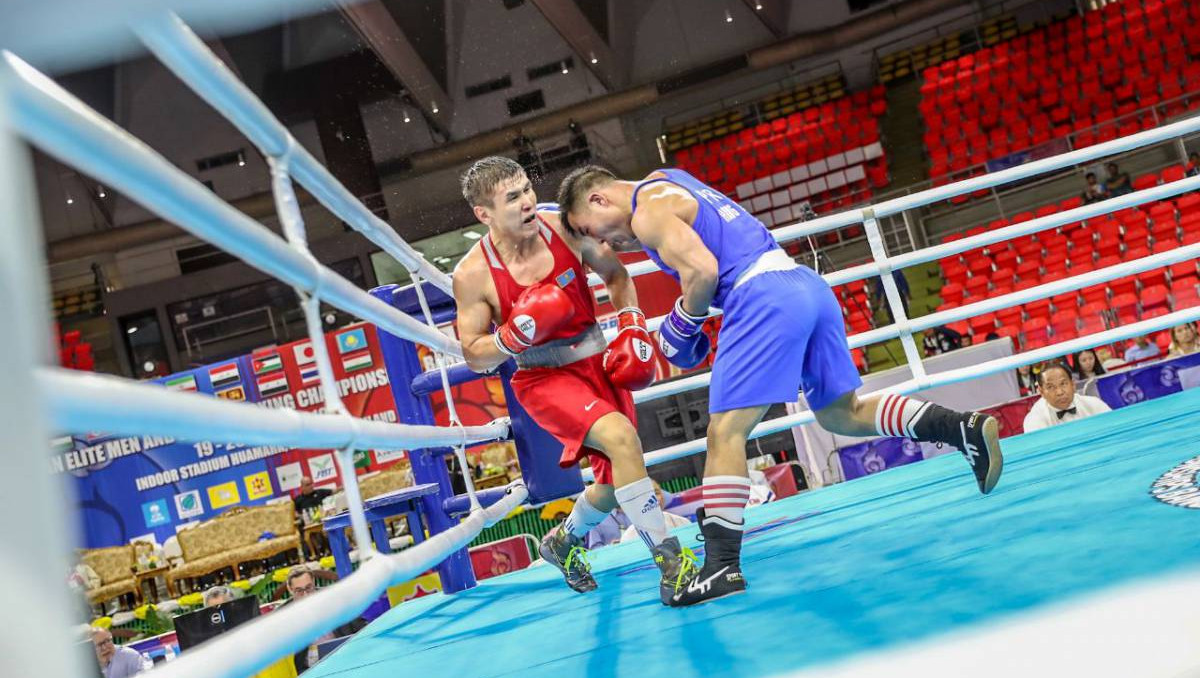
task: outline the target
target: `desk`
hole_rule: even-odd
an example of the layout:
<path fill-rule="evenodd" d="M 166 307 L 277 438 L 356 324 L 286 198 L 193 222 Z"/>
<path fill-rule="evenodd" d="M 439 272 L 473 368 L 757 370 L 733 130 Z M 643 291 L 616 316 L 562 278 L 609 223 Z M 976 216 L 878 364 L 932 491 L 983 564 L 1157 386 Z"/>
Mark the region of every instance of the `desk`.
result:
<path fill-rule="evenodd" d="M 420 498 L 437 492 L 438 485 L 430 483 L 405 488 L 374 497 L 364 503 L 365 516 L 377 550 L 381 553 L 391 553 L 384 520 L 390 517 L 405 514 L 414 545 L 424 540 L 424 528 L 419 507 Z M 348 541 L 344 530 L 350 526 L 350 516 L 349 511 L 328 516 L 323 523 L 335 561 L 335 568 L 339 578 L 344 578 L 352 572 Z"/>
<path fill-rule="evenodd" d="M 170 568 L 166 565 L 159 567 L 145 570 L 135 571 L 134 575 L 136 600 L 140 603 L 144 603 L 143 592 L 143 583 L 147 581 L 151 582 L 151 596 L 154 603 L 159 602 L 158 586 L 156 580 L 158 578 L 163 578 L 167 583 L 168 596 L 175 597 L 174 588 L 166 579 L 166 575 Z"/>
<path fill-rule="evenodd" d="M 476 490 L 479 490 L 506 486 L 510 481 L 508 474 L 495 474 L 479 478 L 474 480 Z"/>
<path fill-rule="evenodd" d="M 314 542 L 314 537 L 319 534 L 323 533 L 324 523 L 313 522 L 303 526 L 300 528 L 302 536 L 303 545 L 307 547 L 307 553 L 303 556 L 307 559 L 318 559 L 321 555 L 321 549 L 317 548 Z"/>

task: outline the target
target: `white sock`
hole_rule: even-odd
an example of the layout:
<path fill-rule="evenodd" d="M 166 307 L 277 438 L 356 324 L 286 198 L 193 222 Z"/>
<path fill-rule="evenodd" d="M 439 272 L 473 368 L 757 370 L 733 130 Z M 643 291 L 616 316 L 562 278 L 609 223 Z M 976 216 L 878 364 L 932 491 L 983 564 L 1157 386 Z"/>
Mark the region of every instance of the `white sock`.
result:
<path fill-rule="evenodd" d="M 649 548 L 659 545 L 667 538 L 665 519 L 652 482 L 648 476 L 615 489 L 614 495 L 618 503 Z"/>
<path fill-rule="evenodd" d="M 713 521 L 728 528 L 741 531 L 744 527 L 744 511 L 749 499 L 751 482 L 748 477 L 738 476 L 706 476 L 703 480 L 702 490 L 703 502 L 706 517 L 705 522 Z"/>
<path fill-rule="evenodd" d="M 563 528 L 572 535 L 582 538 L 608 516 L 607 512 L 600 511 L 588 501 L 586 491 L 576 499 L 571 513 L 563 523 Z"/>
<path fill-rule="evenodd" d="M 875 415 L 875 424 L 876 430 L 881 436 L 896 437 L 916 438 L 915 427 L 917 423 L 929 408 L 930 403 L 914 400 L 906 397 L 893 394 L 886 394 L 879 400 Z"/>

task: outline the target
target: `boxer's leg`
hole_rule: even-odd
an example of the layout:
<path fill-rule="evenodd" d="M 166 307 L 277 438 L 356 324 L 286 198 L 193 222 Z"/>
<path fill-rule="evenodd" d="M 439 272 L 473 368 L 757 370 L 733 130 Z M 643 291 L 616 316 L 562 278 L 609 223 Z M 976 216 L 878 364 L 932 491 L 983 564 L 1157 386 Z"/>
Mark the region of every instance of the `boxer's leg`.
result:
<path fill-rule="evenodd" d="M 1003 465 L 997 422 L 993 416 L 974 412 L 959 412 L 928 402 L 893 394 L 876 394 L 860 398 L 851 390 L 814 412 L 819 423 L 831 432 L 854 436 L 876 435 L 908 438 L 922 442 L 932 442 L 950 445 L 959 449 L 970 464 L 982 493 L 989 493 L 999 480 Z"/>
<path fill-rule="evenodd" d="M 640 439 L 631 421 L 621 413 L 612 411 L 597 419 L 590 429 L 584 441 L 585 446 L 601 451 L 611 463 L 613 496 L 651 550 L 667 538 L 665 520 L 651 481 L 646 472 Z"/>

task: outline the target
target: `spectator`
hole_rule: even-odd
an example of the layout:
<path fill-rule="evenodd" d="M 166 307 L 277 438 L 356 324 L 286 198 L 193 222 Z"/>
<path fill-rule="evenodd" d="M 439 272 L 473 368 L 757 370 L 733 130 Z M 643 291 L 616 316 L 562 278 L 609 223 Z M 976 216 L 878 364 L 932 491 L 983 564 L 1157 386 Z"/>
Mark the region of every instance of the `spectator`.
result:
<path fill-rule="evenodd" d="M 234 600 L 236 596 L 232 590 L 228 586 L 218 585 L 210 588 L 204 592 L 203 597 L 204 607 L 213 607 Z"/>
<path fill-rule="evenodd" d="M 1134 192 L 1129 174 L 1119 170 L 1117 163 L 1113 162 L 1108 162 L 1106 166 L 1107 175 L 1105 185 L 1110 197 L 1115 197 Z"/>
<path fill-rule="evenodd" d="M 303 516 L 305 511 L 315 510 L 320 507 L 324 500 L 333 494 L 332 490 L 324 488 L 314 488 L 313 481 L 309 476 L 303 476 L 301 481 L 299 494 L 294 498 L 294 506 L 297 514 Z"/>
<path fill-rule="evenodd" d="M 1198 338 L 1196 327 L 1193 323 L 1187 323 L 1174 327 L 1171 331 L 1171 341 L 1168 350 L 1168 356 L 1173 357 L 1185 355 L 1200 351 L 1200 341 Z"/>
<path fill-rule="evenodd" d="M 962 347 L 962 334 L 944 325 L 925 331 L 923 339 L 923 346 L 926 357 L 949 352 Z"/>
<path fill-rule="evenodd" d="M 909 317 L 909 303 L 911 300 L 911 295 L 908 283 L 903 273 L 896 269 L 892 274 L 900 296 L 903 309 L 906 317 Z M 876 277 L 873 281 L 873 294 L 876 304 L 882 305 L 889 319 L 889 323 L 894 322 L 894 319 L 890 305 L 887 303 L 883 284 L 882 277 Z"/>
<path fill-rule="evenodd" d="M 1193 151 L 1188 156 L 1188 162 L 1185 169 L 1185 173 L 1188 177 L 1200 175 L 1200 153 Z"/>
<path fill-rule="evenodd" d="M 1084 203 L 1088 204 L 1109 198 L 1105 185 L 1099 182 L 1094 172 L 1088 172 L 1085 176 L 1086 185 L 1081 197 Z"/>
<path fill-rule="evenodd" d="M 314 488 L 312 479 L 305 475 L 301 480 L 300 492 L 294 499 L 294 506 L 297 517 L 297 521 L 302 527 L 315 522 L 319 520 L 318 512 L 324 500 L 333 494 L 333 490 L 322 488 Z M 314 542 L 323 542 L 316 545 L 318 549 L 327 548 L 327 538 L 323 531 L 312 534 Z M 307 540 L 302 540 L 302 549 L 308 550 Z M 309 553 L 308 557 L 315 557 L 316 554 Z"/>
<path fill-rule="evenodd" d="M 367 621 L 357 618 L 347 623 L 337 627 L 332 631 L 324 634 L 312 642 L 308 647 L 297 652 L 293 657 L 297 674 L 302 673 L 318 661 L 318 645 L 333 639 L 355 634 L 367 625 Z M 293 601 L 302 600 L 316 592 L 316 579 L 312 570 L 306 565 L 298 565 L 289 570 L 286 581 L 286 587 Z"/>
<path fill-rule="evenodd" d="M 1127 348 L 1124 355 L 1124 362 L 1131 363 L 1156 357 L 1160 355 L 1160 350 L 1155 342 L 1151 342 L 1148 336 L 1141 336 L 1136 339 L 1134 344 Z"/>
<path fill-rule="evenodd" d="M 114 645 L 111 633 L 107 630 L 99 628 L 92 628 L 91 633 L 97 659 L 104 678 L 124 678 L 141 673 L 145 667 L 142 655 L 132 648 Z"/>
<path fill-rule="evenodd" d="M 1017 367 L 1017 380 L 1020 394 L 1022 397 L 1038 393 L 1038 380 L 1033 373 L 1032 367 L 1028 365 Z"/>
<path fill-rule="evenodd" d="M 1109 407 L 1099 398 L 1077 394 L 1070 370 L 1062 362 L 1054 362 L 1045 366 L 1037 376 L 1042 396 L 1033 406 L 1024 421 L 1024 431 L 1030 432 L 1109 411 Z"/>
<path fill-rule="evenodd" d="M 1105 345 L 1095 349 L 1096 356 L 1100 361 L 1103 368 L 1107 371 L 1117 368 L 1124 364 L 1122 359 L 1114 356 L 1109 346 Z"/>
<path fill-rule="evenodd" d="M 1085 349 L 1074 354 L 1072 361 L 1075 378 L 1079 380 L 1090 379 L 1107 373 L 1093 349 Z"/>

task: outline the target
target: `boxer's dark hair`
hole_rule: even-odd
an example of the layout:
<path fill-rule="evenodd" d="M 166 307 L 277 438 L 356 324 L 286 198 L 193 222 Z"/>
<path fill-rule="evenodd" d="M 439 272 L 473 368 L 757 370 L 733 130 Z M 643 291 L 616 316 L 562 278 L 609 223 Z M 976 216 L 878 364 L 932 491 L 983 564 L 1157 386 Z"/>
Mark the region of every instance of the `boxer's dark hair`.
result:
<path fill-rule="evenodd" d="M 1065 363 L 1060 360 L 1047 361 L 1042 366 L 1040 372 L 1037 373 L 1037 381 L 1040 386 L 1044 386 L 1044 379 L 1048 371 L 1055 369 L 1062 369 L 1070 380 L 1074 378 L 1072 371 Z"/>
<path fill-rule="evenodd" d="M 561 182 L 557 196 L 557 200 L 560 210 L 560 221 L 564 228 L 573 235 L 580 235 L 569 223 L 569 213 L 583 206 L 587 194 L 594 188 L 617 180 L 616 176 L 609 170 L 597 165 L 589 165 L 572 170 Z"/>
<path fill-rule="evenodd" d="M 509 158 L 501 156 L 490 156 L 481 159 L 472 164 L 460 177 L 461 188 L 464 199 L 472 206 L 492 207 L 493 192 L 500 183 L 524 172 L 523 167 L 515 161 Z"/>

